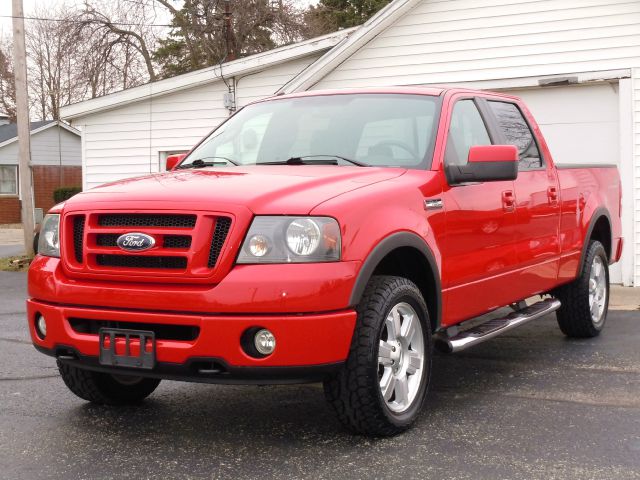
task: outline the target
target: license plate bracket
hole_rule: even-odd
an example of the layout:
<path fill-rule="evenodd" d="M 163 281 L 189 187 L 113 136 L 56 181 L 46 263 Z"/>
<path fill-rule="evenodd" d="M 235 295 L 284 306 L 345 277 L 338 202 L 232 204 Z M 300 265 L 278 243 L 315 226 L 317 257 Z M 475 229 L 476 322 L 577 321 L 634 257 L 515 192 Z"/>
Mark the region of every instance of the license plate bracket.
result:
<path fill-rule="evenodd" d="M 143 369 L 154 369 L 156 361 L 156 344 L 154 332 L 150 331 L 110 328 L 100 328 L 99 333 L 99 343 L 100 347 L 99 358 L 100 365 Z M 132 340 L 139 340 L 138 349 L 138 355 L 132 354 Z M 116 349 L 118 344 L 122 343 L 124 339 L 124 354 L 118 354 Z"/>

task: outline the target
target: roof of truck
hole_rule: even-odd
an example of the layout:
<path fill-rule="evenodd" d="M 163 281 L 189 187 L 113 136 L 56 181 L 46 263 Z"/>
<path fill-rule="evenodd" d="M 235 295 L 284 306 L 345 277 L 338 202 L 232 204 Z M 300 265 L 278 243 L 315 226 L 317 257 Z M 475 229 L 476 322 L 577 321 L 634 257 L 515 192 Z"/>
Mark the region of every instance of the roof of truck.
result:
<path fill-rule="evenodd" d="M 405 94 L 435 96 L 441 96 L 446 93 L 450 93 L 454 94 L 458 93 L 474 95 L 487 95 L 498 96 L 511 99 L 518 99 L 515 97 L 497 92 L 456 87 L 413 86 L 389 86 L 385 87 L 378 87 L 339 89 L 311 90 L 286 94 L 279 94 L 258 100 L 251 103 L 259 103 L 270 100 L 314 96 L 338 95 L 355 94 Z"/>

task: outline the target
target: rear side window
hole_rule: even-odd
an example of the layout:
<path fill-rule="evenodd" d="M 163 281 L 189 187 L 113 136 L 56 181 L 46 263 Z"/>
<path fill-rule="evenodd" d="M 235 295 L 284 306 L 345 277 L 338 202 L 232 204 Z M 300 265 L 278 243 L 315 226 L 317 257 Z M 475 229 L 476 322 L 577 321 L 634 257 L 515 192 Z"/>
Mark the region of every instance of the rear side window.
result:
<path fill-rule="evenodd" d="M 473 100 L 469 99 L 457 101 L 454 107 L 452 113 L 446 149 L 445 158 L 446 163 L 450 165 L 466 165 L 469 151 L 472 146 L 481 145 L 491 145 L 491 140 L 483 120 Z"/>
<path fill-rule="evenodd" d="M 518 107 L 514 104 L 505 102 L 493 101 L 489 101 L 488 104 L 496 117 L 500 128 L 506 139 L 508 144 L 514 145 L 518 148 L 519 154 L 519 170 L 528 170 L 542 168 L 544 164 L 541 157 L 534 137 L 524 117 Z"/>

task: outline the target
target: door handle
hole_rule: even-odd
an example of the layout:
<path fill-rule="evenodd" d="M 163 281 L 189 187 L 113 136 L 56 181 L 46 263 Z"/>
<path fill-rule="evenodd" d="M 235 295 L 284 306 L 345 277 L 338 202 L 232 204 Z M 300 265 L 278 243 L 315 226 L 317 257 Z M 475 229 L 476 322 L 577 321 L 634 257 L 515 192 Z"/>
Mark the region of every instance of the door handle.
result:
<path fill-rule="evenodd" d="M 502 197 L 503 209 L 508 212 L 511 211 L 515 210 L 515 206 L 516 200 L 513 191 L 503 191 L 502 193 Z"/>
<path fill-rule="evenodd" d="M 552 186 L 551 186 L 547 188 L 547 193 L 548 199 L 550 204 L 554 205 L 557 204 L 558 200 L 558 192 L 556 187 Z"/>

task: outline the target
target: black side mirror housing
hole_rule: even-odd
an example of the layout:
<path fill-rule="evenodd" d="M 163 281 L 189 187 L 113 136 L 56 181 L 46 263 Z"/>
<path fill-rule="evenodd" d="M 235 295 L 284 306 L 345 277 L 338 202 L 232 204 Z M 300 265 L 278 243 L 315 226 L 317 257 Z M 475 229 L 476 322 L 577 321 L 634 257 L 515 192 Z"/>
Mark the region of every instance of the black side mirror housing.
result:
<path fill-rule="evenodd" d="M 465 183 L 470 183 L 494 181 L 501 181 L 516 180 L 518 172 L 518 164 L 519 154 L 516 146 L 510 145 L 479 145 L 470 147 L 467 165 L 448 165 L 446 169 L 447 178 L 450 184 L 455 185 Z"/>

